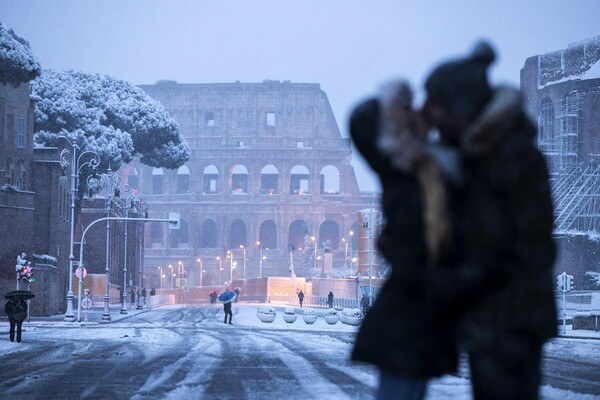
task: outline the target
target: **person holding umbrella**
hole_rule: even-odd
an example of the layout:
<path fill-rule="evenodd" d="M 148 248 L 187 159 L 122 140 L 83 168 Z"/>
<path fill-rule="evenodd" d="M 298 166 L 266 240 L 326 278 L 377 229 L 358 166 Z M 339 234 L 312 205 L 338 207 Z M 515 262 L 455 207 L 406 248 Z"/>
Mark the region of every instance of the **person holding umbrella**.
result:
<path fill-rule="evenodd" d="M 232 324 L 232 301 L 233 303 L 238 296 L 232 291 L 228 290 L 224 292 L 219 296 L 219 301 L 223 302 L 224 308 L 224 323 Z M 229 315 L 229 322 L 227 322 L 227 318 Z"/>
<path fill-rule="evenodd" d="M 11 342 L 14 342 L 15 338 L 15 327 L 16 329 L 16 338 L 17 342 L 21 342 L 22 327 L 23 321 L 27 318 L 27 314 L 28 307 L 25 299 L 29 299 L 35 296 L 30 291 L 24 290 L 17 290 L 8 293 L 4 296 L 8 300 L 5 305 L 5 312 L 9 318 L 10 326 L 10 330 L 9 337 Z"/>

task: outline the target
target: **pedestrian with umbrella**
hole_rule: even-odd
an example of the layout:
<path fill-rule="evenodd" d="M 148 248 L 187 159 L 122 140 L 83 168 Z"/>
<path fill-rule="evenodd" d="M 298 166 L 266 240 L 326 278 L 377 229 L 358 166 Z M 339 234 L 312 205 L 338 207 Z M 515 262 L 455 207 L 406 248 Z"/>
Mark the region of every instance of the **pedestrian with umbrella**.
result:
<path fill-rule="evenodd" d="M 223 303 L 224 307 L 224 323 L 227 324 L 227 323 L 232 324 L 232 301 L 233 303 L 238 296 L 232 291 L 228 290 L 224 292 L 219 296 L 219 301 Z M 229 315 L 229 322 L 227 322 L 227 318 Z"/>
<path fill-rule="evenodd" d="M 15 338 L 15 327 L 16 329 L 16 338 L 17 342 L 21 342 L 22 324 L 27 317 L 28 306 L 26 301 L 34 297 L 33 293 L 27 290 L 17 290 L 6 293 L 4 297 L 8 300 L 5 305 L 5 312 L 9 318 L 10 326 L 10 332 L 9 337 L 11 342 L 14 342 Z"/>

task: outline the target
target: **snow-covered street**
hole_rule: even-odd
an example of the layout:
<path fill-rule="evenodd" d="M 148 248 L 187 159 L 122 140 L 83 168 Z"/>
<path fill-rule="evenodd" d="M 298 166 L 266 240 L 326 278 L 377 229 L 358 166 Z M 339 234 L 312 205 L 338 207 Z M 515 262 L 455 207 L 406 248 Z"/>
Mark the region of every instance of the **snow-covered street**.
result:
<path fill-rule="evenodd" d="M 357 327 L 340 323 L 329 325 L 320 317 L 314 325 L 306 325 L 301 318 L 290 324 L 284 322 L 279 311 L 276 320 L 270 324 L 260 322 L 256 316 L 256 305 L 234 304 L 233 325 L 223 325 L 221 305 L 191 306 L 165 306 L 141 312 L 132 311 L 126 318 L 107 324 L 89 324 L 67 323 L 57 319 L 34 319 L 24 325 L 23 342 L 19 344 L 8 342 L 8 323 L 1 322 L 0 361 L 3 367 L 0 373 L 0 391 L 14 399 L 82 398 L 95 399 L 185 399 L 189 398 L 248 399 L 284 398 L 291 399 L 372 399 L 377 385 L 377 371 L 370 367 L 351 363 L 348 358 Z M 598 340 L 560 338 L 547 345 L 544 367 L 545 380 L 542 390 L 542 399 L 596 399 L 600 393 L 600 385 L 596 379 L 600 374 L 600 360 L 596 357 Z M 458 376 L 447 376 L 432 382 L 427 399 L 470 399 L 467 366 L 462 362 Z"/>

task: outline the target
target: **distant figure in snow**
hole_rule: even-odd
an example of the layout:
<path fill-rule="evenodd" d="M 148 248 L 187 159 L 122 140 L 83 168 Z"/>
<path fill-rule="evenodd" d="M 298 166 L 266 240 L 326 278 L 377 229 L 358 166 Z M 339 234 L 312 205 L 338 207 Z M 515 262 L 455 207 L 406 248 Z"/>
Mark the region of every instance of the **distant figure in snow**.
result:
<path fill-rule="evenodd" d="M 17 342 L 21 342 L 22 325 L 24 320 L 27 318 L 27 302 L 17 296 L 13 296 L 6 302 L 5 307 L 5 312 L 8 317 L 10 325 L 9 338 L 11 342 L 14 342 L 15 336 L 15 327 L 16 329 L 16 338 Z"/>
<path fill-rule="evenodd" d="M 298 298 L 301 309 L 302 308 L 304 296 L 304 294 L 302 290 L 300 290 L 298 294 Z"/>
<path fill-rule="evenodd" d="M 224 323 L 227 324 L 232 324 L 232 303 L 230 302 L 223 304 L 224 310 L 224 315 L 225 313 L 224 319 Z M 229 315 L 229 322 L 227 322 L 227 318 Z"/>
<path fill-rule="evenodd" d="M 333 291 L 330 291 L 327 297 L 327 303 L 329 308 L 333 308 L 333 302 L 334 296 L 332 292 Z"/>
<path fill-rule="evenodd" d="M 370 300 L 368 296 L 364 295 L 363 295 L 360 302 L 363 316 L 365 316 L 366 315 L 370 304 Z"/>

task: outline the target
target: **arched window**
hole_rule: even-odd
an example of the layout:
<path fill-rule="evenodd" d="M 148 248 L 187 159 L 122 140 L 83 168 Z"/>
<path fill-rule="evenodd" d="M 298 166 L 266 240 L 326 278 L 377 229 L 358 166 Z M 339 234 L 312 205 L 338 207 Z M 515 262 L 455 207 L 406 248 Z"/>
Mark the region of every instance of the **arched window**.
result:
<path fill-rule="evenodd" d="M 288 236 L 288 245 L 292 245 L 294 249 L 298 250 L 304 248 L 304 242 L 305 238 L 309 233 L 308 227 L 307 223 L 303 220 L 295 220 L 290 224 Z"/>
<path fill-rule="evenodd" d="M 300 195 L 305 194 L 309 192 L 309 170 L 305 166 L 297 165 L 292 168 L 290 176 L 290 194 L 295 194 Z"/>
<path fill-rule="evenodd" d="M 245 166 L 241 165 L 236 165 L 232 170 L 230 180 L 230 187 L 232 193 L 248 193 L 248 171 Z"/>
<path fill-rule="evenodd" d="M 338 224 L 334 221 L 330 220 L 326 220 L 320 225 L 319 232 L 319 248 L 323 248 L 325 242 L 330 242 L 330 250 L 339 250 L 339 243 L 340 239 L 339 234 L 339 228 Z"/>
<path fill-rule="evenodd" d="M 261 169 L 261 173 L 260 192 L 263 194 L 276 194 L 278 191 L 278 185 L 279 173 L 277 168 L 273 165 L 267 165 Z"/>
<path fill-rule="evenodd" d="M 327 165 L 321 170 L 320 177 L 320 193 L 330 195 L 339 194 L 340 190 L 340 175 L 339 171 L 335 166 L 331 165 Z"/>
<path fill-rule="evenodd" d="M 185 164 L 177 169 L 177 185 L 176 194 L 182 194 L 189 192 L 190 178 L 190 172 L 189 168 Z"/>
<path fill-rule="evenodd" d="M 188 224 L 184 219 L 180 219 L 180 229 L 175 229 L 169 230 L 170 236 L 170 248 L 185 248 L 189 247 Z"/>
<path fill-rule="evenodd" d="M 201 248 L 217 248 L 217 225 L 212 219 L 208 219 L 204 221 L 202 228 L 202 235 Z"/>
<path fill-rule="evenodd" d="M 203 193 L 208 194 L 218 194 L 218 171 L 215 165 L 210 165 L 205 168 L 203 174 Z"/>
<path fill-rule="evenodd" d="M 152 173 L 152 194 L 158 195 L 159 194 L 163 194 L 163 179 L 164 175 L 163 170 L 162 168 L 153 168 Z"/>
<path fill-rule="evenodd" d="M 268 249 L 277 249 L 277 228 L 275 222 L 272 220 L 266 220 L 261 223 L 259 230 L 259 240 L 263 248 Z"/>
<path fill-rule="evenodd" d="M 246 225 L 241 219 L 236 219 L 230 226 L 228 246 L 232 249 L 238 249 L 242 245 L 247 247 L 247 230 Z"/>

